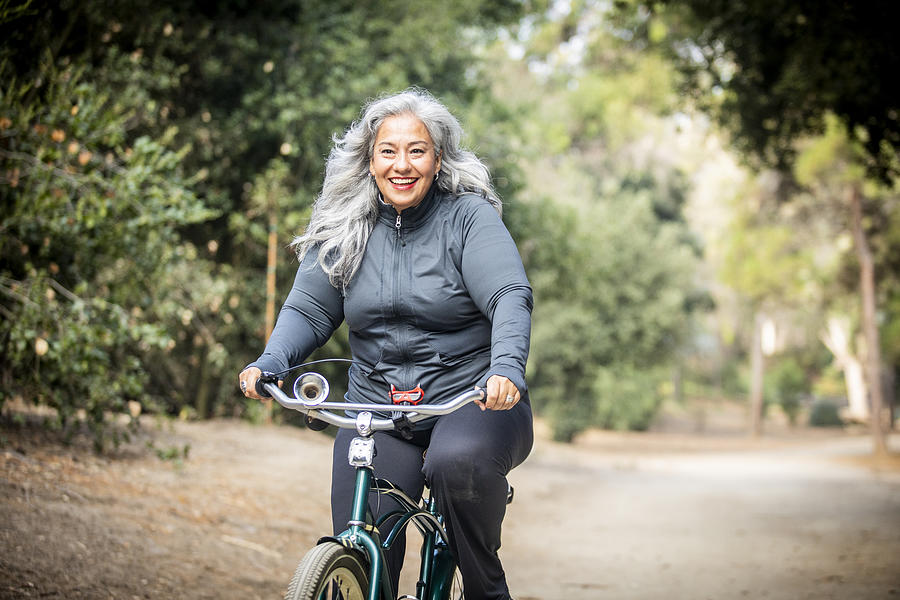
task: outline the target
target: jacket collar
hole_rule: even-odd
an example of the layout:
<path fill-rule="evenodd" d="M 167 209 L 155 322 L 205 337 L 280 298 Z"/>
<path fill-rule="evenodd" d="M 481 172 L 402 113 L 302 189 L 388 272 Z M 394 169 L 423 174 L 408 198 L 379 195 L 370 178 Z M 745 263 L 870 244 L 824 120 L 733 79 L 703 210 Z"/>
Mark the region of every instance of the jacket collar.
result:
<path fill-rule="evenodd" d="M 440 203 L 442 194 L 437 186 L 433 183 L 423 199 L 418 205 L 405 209 L 402 213 L 398 213 L 392 205 L 386 203 L 382 200 L 379 200 L 379 220 L 394 228 L 398 214 L 402 216 L 401 223 L 402 230 L 416 227 L 426 220 L 437 207 Z"/>

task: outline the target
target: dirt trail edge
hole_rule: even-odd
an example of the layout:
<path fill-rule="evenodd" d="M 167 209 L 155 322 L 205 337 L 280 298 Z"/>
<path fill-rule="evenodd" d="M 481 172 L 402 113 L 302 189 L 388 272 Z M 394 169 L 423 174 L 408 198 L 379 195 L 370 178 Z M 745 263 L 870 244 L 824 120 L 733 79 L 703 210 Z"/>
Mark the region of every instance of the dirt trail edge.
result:
<path fill-rule="evenodd" d="M 510 476 L 517 493 L 504 525 L 503 559 L 517 600 L 765 598 L 769 600 L 900 598 L 900 471 L 895 463 L 875 469 L 864 460 L 871 446 L 868 438 L 837 432 L 758 442 L 661 434 L 589 434 L 572 446 L 557 445 L 540 435 L 531 458 Z M 330 439 L 320 434 L 290 427 L 258 426 L 232 421 L 170 424 L 109 457 L 94 455 L 84 443 L 63 447 L 35 429 L 5 425 L 0 432 L 0 598 L 280 598 L 298 559 L 329 527 Z M 161 460 L 157 455 L 181 455 L 189 447 L 187 460 Z"/>

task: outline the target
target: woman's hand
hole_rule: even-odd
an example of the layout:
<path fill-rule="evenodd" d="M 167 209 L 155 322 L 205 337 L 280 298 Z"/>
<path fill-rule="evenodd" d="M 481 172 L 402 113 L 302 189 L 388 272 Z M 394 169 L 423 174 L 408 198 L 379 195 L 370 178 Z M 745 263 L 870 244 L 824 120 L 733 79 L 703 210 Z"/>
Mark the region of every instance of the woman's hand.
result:
<path fill-rule="evenodd" d="M 499 375 L 493 375 L 488 379 L 486 387 L 486 395 L 484 399 L 475 401 L 482 410 L 508 410 L 514 407 L 520 401 L 520 393 L 514 384 L 506 377 Z"/>
<path fill-rule="evenodd" d="M 246 397 L 261 400 L 269 400 L 265 398 L 259 395 L 256 390 L 256 385 L 262 373 L 260 369 L 256 367 L 249 367 L 241 372 L 239 375 L 239 385 L 241 390 Z M 279 380 L 278 384 L 280 388 L 283 384 L 283 380 Z"/>

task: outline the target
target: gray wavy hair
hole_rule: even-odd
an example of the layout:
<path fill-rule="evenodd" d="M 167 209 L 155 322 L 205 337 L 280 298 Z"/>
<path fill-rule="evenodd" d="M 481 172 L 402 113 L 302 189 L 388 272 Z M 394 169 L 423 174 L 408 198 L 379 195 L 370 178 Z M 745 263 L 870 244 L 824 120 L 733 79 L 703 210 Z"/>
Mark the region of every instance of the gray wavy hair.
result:
<path fill-rule="evenodd" d="M 458 121 L 445 106 L 424 90 L 412 88 L 400 93 L 372 100 L 363 107 L 360 119 L 351 124 L 342 137 L 334 136 L 332 149 L 326 162 L 325 175 L 322 189 L 314 203 L 310 221 L 304 233 L 293 240 L 292 246 L 301 261 L 312 248 L 318 246 L 318 260 L 333 285 L 344 290 L 361 264 L 367 241 L 376 221 L 380 200 L 380 194 L 373 177 L 369 176 L 369 165 L 374 149 L 375 138 L 380 127 L 387 118 L 402 114 L 412 114 L 422 121 L 432 139 L 436 156 L 441 155 L 441 165 L 435 185 L 442 191 L 457 194 L 472 192 L 479 194 L 502 215 L 502 203 L 492 186 L 488 168 L 471 152 L 460 147 L 463 130 Z"/>

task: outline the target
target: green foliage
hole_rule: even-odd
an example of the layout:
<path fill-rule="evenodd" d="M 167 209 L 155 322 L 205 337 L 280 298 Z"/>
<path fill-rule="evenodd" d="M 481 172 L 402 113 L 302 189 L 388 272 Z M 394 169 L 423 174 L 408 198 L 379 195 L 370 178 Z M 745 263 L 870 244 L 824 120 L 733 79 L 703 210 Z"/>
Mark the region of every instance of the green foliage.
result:
<path fill-rule="evenodd" d="M 582 394 L 575 392 L 570 385 L 568 388 L 559 388 L 555 397 L 541 397 L 541 401 L 547 403 L 543 413 L 547 416 L 552 427 L 552 437 L 554 441 L 568 443 L 572 442 L 577 434 L 583 431 L 596 423 L 596 407 L 592 391 Z"/>
<path fill-rule="evenodd" d="M 788 418 L 791 425 L 795 425 L 801 407 L 802 399 L 810 393 L 811 389 L 809 378 L 797 359 L 791 356 L 779 360 L 772 365 L 768 367 L 766 374 L 766 402 L 779 404 Z"/>
<path fill-rule="evenodd" d="M 679 225 L 658 221 L 648 196 L 624 194 L 608 199 L 580 219 L 560 206 L 543 208 L 556 214 L 541 219 L 541 239 L 522 242 L 536 298 L 529 377 L 537 407 L 547 407 L 557 438 L 567 439 L 591 425 L 644 430 L 659 404 L 656 394 L 633 386 L 648 374 L 640 372 L 666 362 L 686 336 L 694 288 L 690 280 L 696 259 L 693 248 L 684 243 Z M 621 382 L 623 390 L 615 390 L 615 382 Z"/>
<path fill-rule="evenodd" d="M 140 87 L 127 86 L 116 94 L 95 84 L 83 69 L 58 69 L 47 63 L 36 80 L 17 80 L 6 62 L 0 76 L 10 82 L 0 99 L 0 172 L 5 176 L 0 187 L 2 246 L 0 262 L 0 309 L 4 317 L 0 330 L 4 357 L 2 377 L 6 383 L 2 398 L 17 394 L 55 406 L 64 425 L 81 411 L 94 429 L 99 446 L 105 444 L 107 412 L 124 412 L 129 400 L 147 403 L 150 399 L 144 363 L 153 350 L 166 351 L 173 343 L 168 322 L 174 318 L 165 305 L 171 288 L 158 286 L 180 262 L 177 227 L 208 219 L 212 214 L 198 203 L 179 167 L 183 153 L 168 151 L 166 134 L 158 141 L 142 135 L 129 141 L 125 138 L 136 107 L 145 99 Z"/>
<path fill-rule="evenodd" d="M 666 146 L 669 127 L 662 119 L 675 103 L 673 72 L 659 57 L 635 52 L 609 28 L 604 4 L 577 2 L 532 18 L 512 35 L 524 54 L 523 61 L 503 58 L 507 48 L 496 48 L 495 93 L 518 111 L 520 127 L 505 137 L 520 162 L 525 185 L 522 199 L 504 218 L 516 238 L 536 297 L 528 378 L 534 407 L 552 424 L 554 438 L 567 441 L 588 427 L 645 429 L 659 406 L 656 384 L 641 387 L 645 382 L 656 381 L 655 370 L 670 363 L 690 335 L 692 315 L 705 304 L 695 276 L 701 247 L 686 226 L 683 211 L 689 189 L 680 158 L 656 149 Z"/>
<path fill-rule="evenodd" d="M 892 202 L 882 198 L 878 204 L 882 209 L 874 216 L 870 218 L 870 222 L 881 234 L 872 241 L 873 249 L 879 269 L 879 290 L 884 300 L 881 306 L 883 312 L 881 341 L 885 360 L 894 365 L 895 369 L 900 369 L 900 200 L 900 195 L 894 193 Z"/>
<path fill-rule="evenodd" d="M 142 343 L 159 343 L 161 332 L 153 326 L 129 328 L 130 317 L 122 308 L 97 298 L 82 300 L 48 277 L 36 275 L 23 281 L 16 281 L 6 278 L 0 284 L 6 300 L 4 310 L 8 317 L 2 325 L 5 361 L 3 377 L 6 382 L 16 375 L 3 394 L 3 399 L 23 393 L 58 410 L 58 425 L 66 426 L 82 411 L 95 435 L 97 443 L 102 447 L 109 441 L 119 443 L 118 430 L 104 428 L 106 411 L 126 412 L 128 400 L 147 400 L 144 390 L 147 380 L 134 349 Z"/>
<path fill-rule="evenodd" d="M 799 299 L 804 283 L 804 274 L 807 279 L 814 277 L 814 265 L 811 249 L 804 246 L 803 241 L 790 226 L 781 224 L 755 223 L 749 214 L 745 213 L 735 219 L 724 234 L 725 246 L 723 259 L 719 274 L 722 281 L 738 291 L 755 307 L 774 302 L 787 303 L 794 299 Z"/>
<path fill-rule="evenodd" d="M 3 0 L 0 3 L 0 24 L 4 24 L 13 21 L 19 17 L 35 13 L 37 9 L 31 6 L 33 0 L 25 0 L 22 2 L 11 6 L 9 0 Z"/>
<path fill-rule="evenodd" d="M 147 446 L 161 461 L 171 461 L 175 468 L 180 471 L 183 467 L 185 462 L 189 456 L 191 447 L 189 443 L 179 447 L 177 445 L 161 448 L 155 445 L 152 441 L 148 441 Z"/>
<path fill-rule="evenodd" d="M 632 141 L 633 133 L 645 127 L 646 114 L 661 115 L 670 110 L 674 103 L 673 84 L 673 72 L 666 63 L 657 56 L 649 55 L 632 59 L 625 53 L 609 47 L 609 41 L 615 39 L 609 36 L 595 40 L 595 46 L 604 41 L 604 48 L 593 48 L 593 52 L 603 52 L 606 57 L 614 56 L 626 64 L 603 65 L 603 68 L 588 71 L 579 78 L 579 86 L 567 96 L 568 102 L 564 109 L 571 115 L 569 136 L 575 144 L 595 143 L 599 139 L 616 148 Z"/>
<path fill-rule="evenodd" d="M 809 425 L 815 427 L 843 427 L 843 420 L 841 419 L 838 407 L 835 403 L 828 400 L 820 400 L 815 401 L 811 407 L 809 419 Z"/>
<path fill-rule="evenodd" d="M 267 236 L 274 220 L 279 248 L 277 274 L 279 300 L 291 283 L 296 263 L 286 244 L 302 230 L 318 188 L 331 137 L 355 118 L 364 99 L 412 85 L 423 85 L 455 107 L 478 105 L 480 115 L 491 115 L 498 105 L 482 89 L 483 71 L 473 52 L 492 37 L 492 27 L 515 20 L 525 8 L 520 2 L 469 0 L 439 6 L 413 2 L 390 4 L 288 0 L 273 5 L 238 2 L 139 2 L 62 2 L 31 10 L 28 3 L 0 14 L 0 94 L 0 198 L 3 208 L 0 263 L 2 372 L 6 393 L 56 405 L 64 419 L 85 409 L 100 432 L 105 414 L 123 411 L 129 399 L 171 414 L 236 415 L 246 410 L 235 384 L 236 373 L 262 348 Z M 497 187 L 512 194 L 512 168 L 498 135 L 491 145 L 494 172 L 507 183 Z M 334 338 L 322 352 L 348 356 L 346 334 Z"/>
<path fill-rule="evenodd" d="M 683 90 L 694 101 L 713 111 L 727 128 L 736 134 L 735 143 L 762 164 L 789 170 L 795 154 L 795 142 L 806 135 L 823 133 L 827 114 L 836 114 L 855 138 L 863 144 L 870 173 L 885 180 L 898 175 L 897 151 L 900 146 L 900 121 L 896 118 L 899 94 L 894 74 L 900 70 L 900 53 L 896 49 L 894 25 L 900 15 L 900 6 L 891 0 L 878 0 L 861 4 L 849 4 L 840 0 L 745 0 L 737 3 L 726 0 L 666 0 L 659 2 L 618 2 L 628 28 L 641 43 L 664 48 L 686 75 Z"/>
<path fill-rule="evenodd" d="M 737 230 L 746 229 L 748 238 L 732 237 L 728 264 L 720 271 L 755 309 L 792 307 L 795 320 L 820 329 L 823 319 L 810 316 L 825 311 L 856 314 L 859 304 L 860 266 L 851 249 L 870 244 L 875 256 L 876 301 L 882 331 L 891 334 L 894 314 L 883 309 L 897 293 L 895 260 L 880 249 L 891 246 L 892 230 L 889 217 L 895 204 L 900 162 L 900 129 L 897 82 L 892 75 L 900 66 L 893 23 L 899 15 L 897 2 L 882 0 L 860 4 L 829 0 L 774 1 L 668 0 L 649 2 L 625 0 L 616 3 L 615 22 L 634 47 L 663 51 L 682 70 L 681 87 L 686 106 L 699 107 L 717 119 L 753 170 L 776 169 L 782 176 L 781 184 L 766 193 L 782 205 L 776 214 L 765 210 L 755 193 L 744 199 L 749 213 L 768 212 L 763 218 L 746 218 Z M 862 192 L 862 228 L 851 236 L 848 190 Z M 879 349 L 893 346 L 869 339 L 870 355 L 877 364 Z M 866 330 L 876 329 L 870 319 Z"/>
<path fill-rule="evenodd" d="M 605 429 L 643 431 L 648 429 L 662 402 L 662 398 L 659 391 L 660 379 L 655 373 L 646 369 L 640 370 L 624 366 L 616 368 L 600 368 L 596 374 L 593 389 L 597 405 L 597 423 Z"/>

